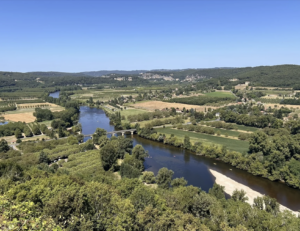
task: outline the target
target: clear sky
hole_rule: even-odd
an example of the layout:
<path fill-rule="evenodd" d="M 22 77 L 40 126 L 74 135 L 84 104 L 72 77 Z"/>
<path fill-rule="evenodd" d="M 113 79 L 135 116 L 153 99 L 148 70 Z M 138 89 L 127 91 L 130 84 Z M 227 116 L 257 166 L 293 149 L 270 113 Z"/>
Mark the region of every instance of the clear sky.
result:
<path fill-rule="evenodd" d="M 21 0 L 0 0 L 0 71 L 61 71 L 72 72 L 106 70 L 166 69 L 225 67 L 236 67 L 287 64 L 300 64 L 300 0 L 237 0 L 233 1 L 201 0 L 131 0 L 90 1 L 66 0 L 39 1 Z"/>

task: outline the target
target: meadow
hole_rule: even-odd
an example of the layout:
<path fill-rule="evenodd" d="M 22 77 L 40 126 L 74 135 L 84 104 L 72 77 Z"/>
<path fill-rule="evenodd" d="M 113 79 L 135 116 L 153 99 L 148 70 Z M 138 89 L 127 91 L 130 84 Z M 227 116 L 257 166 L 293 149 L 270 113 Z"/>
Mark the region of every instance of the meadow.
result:
<path fill-rule="evenodd" d="M 165 128 L 160 128 L 154 129 L 159 133 L 169 135 L 173 134 L 177 137 L 182 139 L 183 140 L 185 135 L 189 136 L 192 143 L 198 142 L 202 142 L 205 144 L 214 144 L 220 146 L 225 146 L 230 150 L 239 152 L 243 152 L 248 151 L 249 145 L 248 141 L 243 141 L 239 140 L 216 136 L 193 132 L 174 129 L 167 127 Z"/>
<path fill-rule="evenodd" d="M 21 105 L 24 107 L 26 106 L 28 108 L 23 108 L 12 111 L 8 111 L 3 115 L 5 119 L 5 120 L 10 121 L 16 122 L 20 121 L 28 123 L 34 122 L 36 118 L 33 114 L 35 111 L 35 106 L 40 104 L 28 104 L 24 105 L 25 104 Z M 52 112 L 65 110 L 63 109 L 65 108 L 54 104 L 47 104 L 50 106 L 45 107 L 41 107 L 44 109 L 48 109 L 52 111 Z"/>
<path fill-rule="evenodd" d="M 177 103 L 173 103 L 160 101 L 143 101 L 145 102 L 140 102 L 133 104 L 129 105 L 135 108 L 147 110 L 151 111 L 155 111 L 156 109 L 161 110 L 167 108 L 171 108 L 173 107 L 179 110 L 183 110 L 183 108 L 190 109 L 192 108 L 195 109 L 200 112 L 202 111 L 203 112 L 206 110 L 204 109 L 210 108 L 214 109 L 219 107 L 206 106 L 202 106 L 190 104 Z"/>
<path fill-rule="evenodd" d="M 222 136 L 226 136 L 226 135 L 228 136 L 235 137 L 237 138 L 241 132 L 240 132 L 233 130 L 229 130 L 217 128 L 213 128 L 216 134 L 218 131 Z M 182 126 L 185 127 L 189 125 L 184 125 L 186 126 Z"/>
<path fill-rule="evenodd" d="M 70 173 L 70 174 L 78 176 L 88 180 L 96 179 L 100 179 L 108 173 L 104 171 L 104 170 L 101 163 L 101 159 L 99 154 L 99 150 L 90 150 L 92 151 L 80 152 L 69 155 L 67 160 L 62 160 L 58 163 L 61 167 L 61 169 L 63 169 Z"/>
<path fill-rule="evenodd" d="M 259 130 L 260 130 L 260 128 L 252 127 L 241 125 L 239 125 L 235 123 L 230 123 L 222 122 L 226 124 L 230 124 L 234 125 L 235 128 L 237 128 L 237 131 L 244 132 L 255 132 Z M 205 122 L 202 123 L 205 124 Z"/>
<path fill-rule="evenodd" d="M 227 91 L 216 91 L 214 92 L 210 92 L 205 94 L 205 96 L 210 97 L 225 97 L 236 98 L 231 92 Z"/>
<path fill-rule="evenodd" d="M 104 102 L 106 102 L 115 98 L 117 98 L 123 96 L 128 96 L 132 95 L 134 97 L 138 95 L 137 91 L 133 90 L 128 90 L 120 89 L 122 90 L 108 89 L 90 89 L 92 88 L 85 90 L 81 90 L 71 91 L 75 94 L 71 95 L 72 100 L 73 99 L 78 100 L 84 102 L 92 97 L 95 103 L 98 100 Z"/>
<path fill-rule="evenodd" d="M 139 109 L 131 108 L 127 107 L 127 108 L 120 111 L 121 115 L 121 116 L 125 116 L 127 120 L 127 116 L 132 115 L 141 114 L 139 113 L 144 113 L 148 112 L 147 110 Z"/>

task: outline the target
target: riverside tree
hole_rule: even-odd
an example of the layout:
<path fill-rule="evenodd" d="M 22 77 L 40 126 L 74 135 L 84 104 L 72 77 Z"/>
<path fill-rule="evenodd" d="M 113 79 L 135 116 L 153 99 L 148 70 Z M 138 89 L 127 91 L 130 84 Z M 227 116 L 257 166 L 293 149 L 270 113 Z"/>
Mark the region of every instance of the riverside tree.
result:
<path fill-rule="evenodd" d="M 165 168 L 161 168 L 158 172 L 157 176 L 156 177 L 156 181 L 158 185 L 160 188 L 164 188 L 164 189 L 168 188 L 171 182 L 172 178 L 172 177 L 174 173 L 173 171 L 168 169 L 164 167 Z"/>

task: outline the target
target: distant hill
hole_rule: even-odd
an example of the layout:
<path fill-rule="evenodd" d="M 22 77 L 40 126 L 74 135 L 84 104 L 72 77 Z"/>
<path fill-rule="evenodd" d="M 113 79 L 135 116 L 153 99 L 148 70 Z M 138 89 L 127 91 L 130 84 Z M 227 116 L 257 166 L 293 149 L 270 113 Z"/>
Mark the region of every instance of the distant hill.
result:
<path fill-rule="evenodd" d="M 118 70 L 102 70 L 98 71 L 90 71 L 74 73 L 64 72 L 30 72 L 26 73 L 29 74 L 40 77 L 53 77 L 72 76 L 83 76 L 100 77 L 106 75 L 114 74 L 123 75 L 137 75 L 144 72 L 147 72 L 147 70 L 134 70 L 130 71 Z"/>
<path fill-rule="evenodd" d="M 251 81 L 251 85 L 260 86 L 285 87 L 290 87 L 300 83 L 300 65 L 278 65 L 276 66 L 269 66 L 249 67 L 239 68 L 225 67 L 201 69 L 178 69 L 170 70 L 166 69 L 160 70 L 134 70 L 130 71 L 118 70 L 111 70 L 89 71 L 77 73 L 57 72 L 30 72 L 26 73 L 14 72 L 0 72 L 0 78 L 6 81 L 25 80 L 50 77 L 66 77 L 70 76 L 75 77 L 99 77 L 114 74 L 117 76 L 136 76 L 151 79 L 152 77 L 156 79 L 162 77 L 170 77 L 171 79 L 183 81 L 199 81 L 217 78 L 224 79 L 238 79 L 237 83 L 243 83 L 247 81 Z M 139 74 L 143 72 L 143 75 Z"/>
<path fill-rule="evenodd" d="M 192 76 L 198 76 L 203 78 L 201 79 L 221 78 L 234 79 L 238 79 L 238 83 L 243 83 L 246 81 L 250 81 L 252 85 L 261 86 L 286 87 L 294 86 L 296 84 L 300 83 L 300 65 L 278 65 L 276 66 L 262 66 L 256 67 L 234 68 L 222 68 L 200 69 L 188 69 L 177 71 L 149 71 L 149 73 L 168 76 L 172 74 L 172 78 L 182 80 Z"/>
<path fill-rule="evenodd" d="M 78 74 L 82 74 L 88 76 L 96 77 L 100 77 L 104 75 L 114 74 L 125 75 L 138 75 L 139 73 L 143 73 L 148 71 L 146 70 L 134 70 L 130 71 L 118 70 L 101 70 L 99 71 L 95 71 L 81 72 Z"/>

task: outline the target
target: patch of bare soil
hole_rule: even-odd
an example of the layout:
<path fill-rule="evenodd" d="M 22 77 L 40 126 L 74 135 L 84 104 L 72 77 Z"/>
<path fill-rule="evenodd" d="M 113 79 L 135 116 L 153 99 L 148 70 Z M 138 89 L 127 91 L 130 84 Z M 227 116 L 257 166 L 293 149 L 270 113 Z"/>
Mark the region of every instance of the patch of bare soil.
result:
<path fill-rule="evenodd" d="M 133 104 L 131 106 L 135 108 L 149 110 L 149 111 L 153 111 L 157 109 L 160 110 L 167 108 L 171 108 L 173 107 L 177 109 L 182 110 L 183 108 L 190 109 L 192 108 L 198 110 L 196 111 L 200 111 L 204 112 L 206 107 L 206 109 L 210 108 L 215 109 L 219 107 L 207 106 L 192 105 L 176 103 L 171 103 L 159 101 L 147 101 L 149 102 L 145 102 Z"/>
<path fill-rule="evenodd" d="M 12 114 L 7 114 L 3 115 L 6 121 L 7 120 L 15 122 L 21 121 L 22 122 L 30 123 L 35 121 L 36 117 L 33 116 L 33 112 L 28 112 L 24 113 Z"/>

